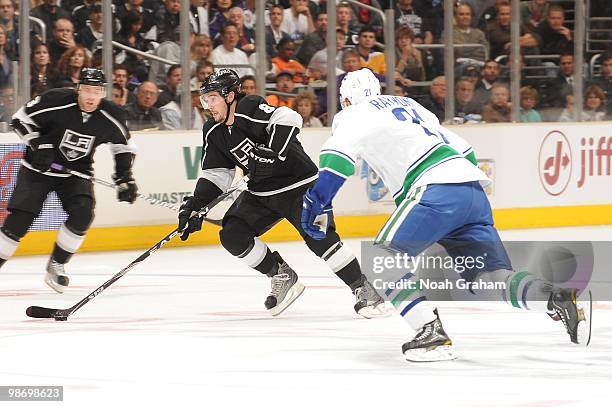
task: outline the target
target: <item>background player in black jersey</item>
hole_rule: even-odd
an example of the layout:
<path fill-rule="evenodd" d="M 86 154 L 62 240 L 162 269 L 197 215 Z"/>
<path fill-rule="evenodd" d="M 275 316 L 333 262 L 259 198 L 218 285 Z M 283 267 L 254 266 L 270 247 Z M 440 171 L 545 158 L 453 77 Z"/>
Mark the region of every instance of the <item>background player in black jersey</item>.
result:
<path fill-rule="evenodd" d="M 202 105 L 212 113 L 212 118 L 203 127 L 202 177 L 198 180 L 193 196 L 186 199 L 179 214 L 179 228 L 187 228 L 181 237 L 184 241 L 193 232 L 201 229 L 202 220 L 192 215 L 228 189 L 234 177 L 236 165 L 249 175 L 248 190 L 242 193 L 224 215 L 220 237 L 223 247 L 248 265 L 271 278 L 272 289 L 264 304 L 273 315 L 278 315 L 305 290 L 295 272 L 277 252 L 273 252 L 258 238 L 284 218 L 296 228 L 311 251 L 326 261 L 328 265 L 351 289 L 356 296 L 355 311 L 366 318 L 384 314 L 384 302 L 366 280 L 353 253 L 343 245 L 335 229 L 333 215 L 329 217 L 329 230 L 324 240 L 314 240 L 305 233 L 301 225 L 302 196 L 318 177 L 318 168 L 304 151 L 296 136 L 302 125 L 301 116 L 289 108 L 269 106 L 261 96 L 246 96 L 240 93 L 240 80 L 235 71 L 222 68 L 204 81 L 200 90 Z"/>
<path fill-rule="evenodd" d="M 116 104 L 104 99 L 106 78 L 100 69 L 86 68 L 81 71 L 78 89 L 53 89 L 37 97 L 25 105 L 13 116 L 12 127 L 27 146 L 25 158 L 22 162 L 15 189 L 8 205 L 9 214 L 0 230 L 0 267 L 12 255 L 35 218 L 41 212 L 42 206 L 49 192 L 56 192 L 68 217 L 59 231 L 51 257 L 47 265 L 46 283 L 57 292 L 62 293 L 69 282 L 64 266 L 81 245 L 93 219 L 95 202 L 92 183 L 84 179 L 51 170 L 51 163 L 58 163 L 65 167 L 92 175 L 93 154 L 98 145 L 108 143 L 115 159 L 115 173 L 113 177 L 117 186 L 118 200 L 133 203 L 136 198 L 137 188 L 132 175 L 133 149 L 129 142 L 130 137 L 126 125 L 125 112 Z"/>

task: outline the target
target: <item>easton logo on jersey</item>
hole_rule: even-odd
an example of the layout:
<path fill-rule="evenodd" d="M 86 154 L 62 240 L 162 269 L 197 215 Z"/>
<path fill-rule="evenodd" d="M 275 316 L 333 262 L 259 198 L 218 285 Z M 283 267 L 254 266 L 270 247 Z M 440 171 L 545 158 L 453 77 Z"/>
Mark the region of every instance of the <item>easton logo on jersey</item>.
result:
<path fill-rule="evenodd" d="M 59 147 L 59 149 L 66 158 L 70 161 L 74 161 L 89 155 L 94 145 L 95 136 L 81 134 L 67 129 L 65 132 Z"/>
<path fill-rule="evenodd" d="M 240 142 L 237 146 L 230 150 L 230 151 L 236 158 L 240 163 L 246 167 L 248 166 L 248 164 L 250 153 L 254 146 L 254 143 L 250 139 L 246 138 Z"/>

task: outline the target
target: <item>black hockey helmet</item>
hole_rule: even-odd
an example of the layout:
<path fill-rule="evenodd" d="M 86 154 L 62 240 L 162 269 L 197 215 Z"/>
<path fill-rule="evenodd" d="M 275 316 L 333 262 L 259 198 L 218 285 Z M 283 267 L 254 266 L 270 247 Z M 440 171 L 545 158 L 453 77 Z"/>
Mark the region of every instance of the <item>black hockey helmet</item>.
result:
<path fill-rule="evenodd" d="M 226 98 L 230 91 L 239 92 L 241 83 L 240 79 L 237 73 L 233 69 L 222 68 L 211 74 L 202 84 L 200 90 L 200 96 L 210 92 L 217 91 L 224 98 Z"/>
<path fill-rule="evenodd" d="M 104 74 L 102 70 L 95 68 L 83 68 L 80 73 L 79 80 L 79 84 L 86 85 L 101 86 L 105 86 L 107 82 Z"/>

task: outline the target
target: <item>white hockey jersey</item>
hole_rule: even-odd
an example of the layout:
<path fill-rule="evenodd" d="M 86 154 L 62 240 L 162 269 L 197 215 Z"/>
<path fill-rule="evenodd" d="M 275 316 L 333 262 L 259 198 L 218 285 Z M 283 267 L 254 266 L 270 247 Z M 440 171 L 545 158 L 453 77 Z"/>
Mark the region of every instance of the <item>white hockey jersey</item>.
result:
<path fill-rule="evenodd" d="M 400 203 L 411 189 L 421 185 L 448 183 L 461 183 L 471 181 L 481 181 L 485 186 L 491 181 L 476 165 L 476 161 L 472 148 L 464 139 L 442 126 L 435 115 L 410 98 L 384 95 L 369 97 L 357 105 L 351 106 L 336 115 L 332 125 L 332 137 L 323 144 L 320 156 L 320 171 L 326 170 L 344 178 L 354 174 L 356 161 L 359 156 L 380 176 L 393 195 L 396 204 Z"/>

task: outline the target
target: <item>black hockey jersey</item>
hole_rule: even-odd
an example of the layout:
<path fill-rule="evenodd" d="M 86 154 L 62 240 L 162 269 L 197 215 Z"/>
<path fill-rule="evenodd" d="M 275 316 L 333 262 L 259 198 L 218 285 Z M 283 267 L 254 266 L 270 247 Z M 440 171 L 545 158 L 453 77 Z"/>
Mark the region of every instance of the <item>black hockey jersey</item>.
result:
<path fill-rule="evenodd" d="M 115 158 L 115 174 L 123 174 L 130 172 L 134 149 L 129 143 L 130 135 L 126 125 L 126 114 L 122 108 L 107 100 L 102 100 L 98 108 L 90 113 L 82 112 L 78 105 L 77 94 L 74 89 L 52 89 L 30 101 L 13 115 L 12 127 L 28 147 L 32 141 L 54 144 L 55 162 L 73 170 L 92 175 L 93 154 L 98 145 L 108 143 Z M 29 164 L 30 147 L 28 148 L 23 165 L 35 171 Z M 66 176 L 58 173 L 51 171 L 44 174 L 52 176 Z"/>
<path fill-rule="evenodd" d="M 250 192 L 259 196 L 269 196 L 289 190 L 316 180 L 319 169 L 305 152 L 296 136 L 302 126 L 302 118 L 298 113 L 286 107 L 275 107 L 268 105 L 262 97 L 253 95 L 241 98 L 236 107 L 234 123 L 230 126 L 210 120 L 203 126 L 203 139 L 202 162 L 203 177 L 214 183 L 222 190 L 226 190 L 233 177 L 233 169 L 237 166 L 248 174 L 249 153 L 255 144 L 263 144 L 277 153 L 279 158 L 274 165 L 273 176 L 260 181 L 249 181 L 248 187 Z"/>

